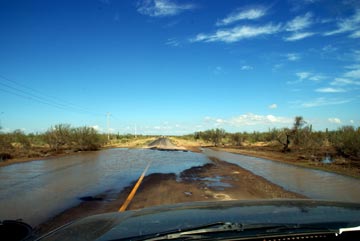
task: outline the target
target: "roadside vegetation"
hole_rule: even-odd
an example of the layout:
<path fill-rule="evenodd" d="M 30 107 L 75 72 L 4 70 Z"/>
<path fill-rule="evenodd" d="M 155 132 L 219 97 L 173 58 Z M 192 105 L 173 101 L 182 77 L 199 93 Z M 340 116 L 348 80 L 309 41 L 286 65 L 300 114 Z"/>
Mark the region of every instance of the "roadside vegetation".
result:
<path fill-rule="evenodd" d="M 274 128 L 264 132 L 245 132 L 229 133 L 222 129 L 211 129 L 180 137 L 193 145 L 197 142 L 201 145 L 227 151 L 249 155 L 261 157 L 274 160 L 283 161 L 295 164 L 329 170 L 353 176 L 360 177 L 360 127 L 356 128 L 352 126 L 343 126 L 336 130 L 315 131 L 300 115 L 294 118 L 293 125 L 283 129 Z"/>
<path fill-rule="evenodd" d="M 26 134 L 20 130 L 16 130 L 12 132 L 5 133 L 0 131 L 0 162 L 5 162 L 10 159 L 46 157 L 59 154 L 83 151 L 94 151 L 106 147 L 127 147 L 140 146 L 144 143 L 155 139 L 147 136 L 139 136 L 135 137 L 129 134 L 125 135 L 115 134 L 108 135 L 99 133 L 98 131 L 91 127 L 84 126 L 80 127 L 73 127 L 68 124 L 59 124 L 49 128 L 45 133 L 34 133 Z"/>

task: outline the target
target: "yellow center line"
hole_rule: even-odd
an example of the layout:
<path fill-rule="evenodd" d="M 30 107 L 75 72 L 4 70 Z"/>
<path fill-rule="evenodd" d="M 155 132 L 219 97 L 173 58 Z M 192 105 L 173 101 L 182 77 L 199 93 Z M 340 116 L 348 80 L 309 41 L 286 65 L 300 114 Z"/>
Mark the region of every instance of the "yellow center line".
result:
<path fill-rule="evenodd" d="M 141 175 L 137 182 L 130 193 L 126 200 L 123 204 L 118 211 L 119 212 L 124 212 L 127 208 L 130 203 L 134 197 L 136 193 L 136 192 L 140 185 L 143 179 L 151 164 L 151 162 L 150 161 Z"/>

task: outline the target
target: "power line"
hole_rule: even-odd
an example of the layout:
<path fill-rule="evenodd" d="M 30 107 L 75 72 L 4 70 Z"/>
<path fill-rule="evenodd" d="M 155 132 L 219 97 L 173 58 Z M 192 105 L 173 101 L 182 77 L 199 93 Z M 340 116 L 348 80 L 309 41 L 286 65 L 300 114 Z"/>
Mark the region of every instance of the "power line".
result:
<path fill-rule="evenodd" d="M 7 89 L 0 89 L 2 91 L 22 98 L 29 99 L 36 102 L 54 107 L 65 110 L 76 112 L 80 111 L 85 112 L 92 115 L 104 116 L 104 114 L 94 112 L 66 101 L 60 99 L 52 96 L 46 95 L 35 89 L 19 83 L 0 74 L 0 78 L 12 84 L 12 85 L 0 82 L 0 84 Z M 14 84 L 18 87 L 14 87 Z"/>

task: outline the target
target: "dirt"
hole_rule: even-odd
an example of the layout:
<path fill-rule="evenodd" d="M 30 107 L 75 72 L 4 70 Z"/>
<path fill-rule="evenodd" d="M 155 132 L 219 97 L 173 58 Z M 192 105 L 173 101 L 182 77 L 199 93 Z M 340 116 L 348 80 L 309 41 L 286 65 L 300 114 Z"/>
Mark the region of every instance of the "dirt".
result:
<path fill-rule="evenodd" d="M 222 200 L 242 200 L 261 199 L 284 198 L 307 198 L 301 195 L 287 191 L 280 187 L 271 183 L 263 178 L 232 164 L 212 158 L 212 162 L 203 166 L 195 167 L 185 170 L 178 176 L 172 173 L 166 174 L 161 174 L 157 173 L 146 176 L 127 210 L 134 210 L 152 206 L 178 203 L 199 201 Z M 124 202 L 136 182 L 123 190 L 119 193 L 113 190 L 109 190 L 103 193 L 93 197 L 85 197 L 83 202 L 77 206 L 67 210 L 48 221 L 37 227 L 36 232 L 39 235 L 54 229 L 76 219 L 106 212 L 116 212 Z"/>
<path fill-rule="evenodd" d="M 251 146 L 246 146 L 236 147 L 232 146 L 214 147 L 210 147 L 215 150 L 257 157 L 275 161 L 288 163 L 294 165 L 315 169 L 323 170 L 357 178 L 360 178 L 360 166 L 358 165 L 358 161 L 354 161 L 350 159 L 346 159 L 342 157 L 337 156 L 333 151 L 325 148 L 323 150 L 319 150 L 315 153 L 310 154 L 305 151 L 299 150 L 294 150 L 290 152 L 285 153 L 281 152 L 279 148 L 267 145 L 262 146 L 256 145 Z M 327 155 L 331 156 L 334 162 L 327 164 L 320 161 Z"/>

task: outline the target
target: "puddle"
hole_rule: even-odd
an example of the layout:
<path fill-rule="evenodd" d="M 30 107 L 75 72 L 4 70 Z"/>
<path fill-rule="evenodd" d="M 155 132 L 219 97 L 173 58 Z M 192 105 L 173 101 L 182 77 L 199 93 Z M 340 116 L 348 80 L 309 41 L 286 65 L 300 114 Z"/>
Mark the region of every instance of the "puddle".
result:
<path fill-rule="evenodd" d="M 334 161 L 333 160 L 330 156 L 327 156 L 321 160 L 321 163 L 326 164 L 330 164 Z"/>
<path fill-rule="evenodd" d="M 279 162 L 253 157 L 208 149 L 204 149 L 203 154 L 213 157 L 235 164 L 280 186 L 287 190 L 289 190 L 306 196 L 315 199 L 322 199 L 336 201 L 341 201 L 360 202 L 360 180 L 353 178 L 329 172 L 301 167 Z M 330 156 L 326 156 L 322 162 L 328 163 L 332 161 Z"/>
<path fill-rule="evenodd" d="M 214 177 L 212 177 L 200 178 L 200 181 L 203 181 L 207 187 L 211 187 L 212 189 L 219 190 L 224 190 L 225 188 L 232 187 L 232 185 L 231 184 L 222 182 L 222 177 L 218 176 Z"/>
<path fill-rule="evenodd" d="M 85 152 L 72 155 L 11 165 L 0 168 L 0 218 L 5 219 L 21 219 L 34 226 L 67 209 L 78 204 L 82 201 L 102 201 L 96 195 L 110 189 L 118 192 L 138 178 L 148 163 L 152 163 L 146 175 L 154 173 L 172 173 L 179 174 L 183 171 L 195 166 L 201 166 L 211 161 L 207 157 L 199 153 L 185 152 L 158 151 L 145 149 L 126 149 L 119 148 L 93 152 Z M 109 196 L 100 197 L 107 201 Z"/>

